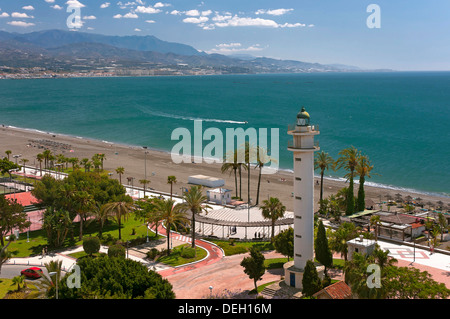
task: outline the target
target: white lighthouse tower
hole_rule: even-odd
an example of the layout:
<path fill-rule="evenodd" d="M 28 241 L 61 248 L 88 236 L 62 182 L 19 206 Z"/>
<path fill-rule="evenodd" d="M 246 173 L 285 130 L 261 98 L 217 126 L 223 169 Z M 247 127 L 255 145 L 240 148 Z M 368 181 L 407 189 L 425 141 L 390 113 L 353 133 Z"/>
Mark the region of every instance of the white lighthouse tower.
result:
<path fill-rule="evenodd" d="M 303 106 L 301 111 L 297 114 L 297 121 L 295 125 L 288 128 L 288 134 L 293 136 L 293 140 L 288 142 L 288 150 L 293 152 L 294 168 L 294 228 L 294 261 L 284 264 L 285 273 L 285 284 L 302 289 L 302 284 L 303 272 L 308 260 L 314 260 L 314 152 L 319 150 L 319 147 L 315 145 L 314 137 L 319 134 L 318 129 L 310 124 L 310 117 Z M 317 268 L 319 274 L 323 273 L 323 266 Z"/>

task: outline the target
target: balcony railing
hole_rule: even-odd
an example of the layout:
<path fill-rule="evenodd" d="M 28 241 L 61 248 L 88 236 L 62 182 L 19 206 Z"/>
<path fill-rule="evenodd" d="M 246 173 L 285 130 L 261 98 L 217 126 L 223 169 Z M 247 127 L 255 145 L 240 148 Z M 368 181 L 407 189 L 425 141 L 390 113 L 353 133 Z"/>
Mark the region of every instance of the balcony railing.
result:
<path fill-rule="evenodd" d="M 309 149 L 305 147 L 298 147 L 294 145 L 294 141 L 292 140 L 288 140 L 288 148 L 301 149 Z M 314 141 L 314 148 L 318 148 L 320 147 L 319 145 L 319 141 Z M 312 147 L 311 149 L 313 149 Z"/>
<path fill-rule="evenodd" d="M 296 131 L 298 127 L 297 126 L 296 124 L 289 124 L 288 127 L 288 131 Z M 311 131 L 319 131 L 319 125 L 315 124 L 317 125 L 311 125 Z"/>

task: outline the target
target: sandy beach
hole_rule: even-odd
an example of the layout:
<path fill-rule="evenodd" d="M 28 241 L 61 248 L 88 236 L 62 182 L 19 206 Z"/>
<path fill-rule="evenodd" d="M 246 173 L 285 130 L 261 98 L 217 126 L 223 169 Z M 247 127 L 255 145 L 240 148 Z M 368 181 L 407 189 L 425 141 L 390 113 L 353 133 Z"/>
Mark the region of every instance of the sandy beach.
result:
<path fill-rule="evenodd" d="M 222 174 L 220 170 L 222 164 L 200 164 L 188 163 L 174 164 L 169 153 L 155 150 L 148 149 L 146 156 L 143 148 L 57 134 L 45 133 L 4 126 L 0 128 L 0 156 L 5 157 L 5 150 L 12 150 L 10 160 L 15 161 L 12 155 L 21 154 L 21 158 L 25 158 L 30 161 L 26 165 L 40 167 L 35 155 L 44 151 L 36 142 L 30 142 L 34 140 L 43 140 L 50 141 L 54 146 L 48 148 L 55 154 L 63 154 L 67 157 L 90 158 L 97 153 L 105 153 L 104 169 L 112 173 L 112 178 L 119 178 L 115 171 L 116 168 L 121 166 L 125 168 L 125 172 L 122 178 L 122 183 L 127 183 L 127 177 L 135 177 L 134 186 L 141 186 L 138 181 L 144 178 L 146 165 L 147 177 L 151 182 L 148 187 L 163 192 L 170 192 L 170 186 L 167 182 L 167 176 L 176 175 L 177 182 L 173 190 L 174 194 L 181 194 L 181 187 L 189 187 L 188 176 L 200 174 L 225 179 L 225 187 L 232 190 L 232 195 L 235 196 L 234 175 L 226 173 Z M 286 171 L 281 171 L 271 175 L 262 175 L 259 204 L 270 196 L 279 198 L 289 211 L 293 211 L 292 189 L 293 185 L 292 174 Z M 366 199 L 371 199 L 377 204 L 381 198 L 385 202 L 387 193 L 393 196 L 397 193 L 402 194 L 404 199 L 409 194 L 412 198 L 421 197 L 423 203 L 442 201 L 446 204 L 450 203 L 450 198 L 420 193 L 410 193 L 403 191 L 378 187 L 365 186 L 366 194 Z M 324 179 L 324 199 L 349 184 L 341 181 Z M 251 168 L 251 199 L 255 202 L 258 176 L 258 169 Z M 247 201 L 247 174 L 245 170 L 242 175 L 242 200 Z M 317 211 L 320 188 L 315 182 L 315 203 Z M 357 184 L 355 184 L 355 196 L 357 191 Z"/>

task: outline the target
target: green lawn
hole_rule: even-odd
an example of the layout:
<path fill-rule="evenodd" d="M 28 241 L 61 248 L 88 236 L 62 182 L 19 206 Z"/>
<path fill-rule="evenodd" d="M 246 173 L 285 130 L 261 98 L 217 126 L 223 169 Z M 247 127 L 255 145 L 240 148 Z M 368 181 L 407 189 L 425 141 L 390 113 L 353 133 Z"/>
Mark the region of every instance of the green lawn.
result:
<path fill-rule="evenodd" d="M 183 248 L 181 247 L 190 247 L 190 244 L 184 244 L 186 245 L 182 245 L 175 247 L 171 250 L 171 254 L 168 256 L 163 256 L 158 258 L 157 261 L 168 265 L 173 267 L 200 260 L 206 257 L 207 253 L 205 250 L 196 246 L 196 257 L 192 258 L 186 258 L 182 257 L 181 253 Z"/>
<path fill-rule="evenodd" d="M 20 234 L 18 240 L 11 243 L 8 249 L 12 254 L 12 257 L 26 257 L 41 254 L 43 247 L 47 246 L 47 238 L 44 230 L 30 231 L 30 241 L 27 243 L 27 233 L 25 232 Z M 137 237 L 145 238 L 147 234 L 147 229 L 145 224 L 131 216 L 126 222 L 122 222 L 121 229 L 121 242 L 136 240 Z M 119 236 L 118 225 L 114 220 L 110 220 L 102 229 L 103 238 L 106 238 L 108 234 L 117 240 Z M 78 241 L 79 229 L 79 223 L 73 223 L 75 241 L 70 241 L 70 235 L 67 236 L 63 249 L 82 245 L 82 241 Z M 83 237 L 98 236 L 99 228 L 96 221 L 93 221 L 84 228 Z M 153 240 L 157 239 L 153 232 L 149 231 L 149 239 Z"/>
<path fill-rule="evenodd" d="M 10 291 L 16 290 L 17 286 L 12 284 L 12 279 L 8 279 L 2 278 L 0 280 L 0 299 L 1 299 Z"/>

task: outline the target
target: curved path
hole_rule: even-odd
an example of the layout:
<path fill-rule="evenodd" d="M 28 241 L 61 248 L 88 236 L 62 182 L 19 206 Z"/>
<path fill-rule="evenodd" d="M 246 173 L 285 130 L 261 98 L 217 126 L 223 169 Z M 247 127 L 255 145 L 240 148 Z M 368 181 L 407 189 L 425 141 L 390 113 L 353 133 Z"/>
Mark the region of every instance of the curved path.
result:
<path fill-rule="evenodd" d="M 204 266 L 212 264 L 221 260 L 225 255 L 221 248 L 214 244 L 201 239 L 196 239 L 195 242 L 196 246 L 205 249 L 207 252 L 207 256 L 203 259 L 199 261 L 159 271 L 158 273 L 164 277 L 170 276 L 176 274 L 190 270 L 196 269 Z M 176 232 L 170 231 L 170 238 L 171 240 L 175 239 L 184 241 L 188 243 L 192 243 L 192 238 L 184 236 Z M 160 225 L 158 228 L 158 234 L 162 235 L 167 237 L 167 229 Z M 155 228 L 149 228 L 154 232 L 155 232 Z"/>

